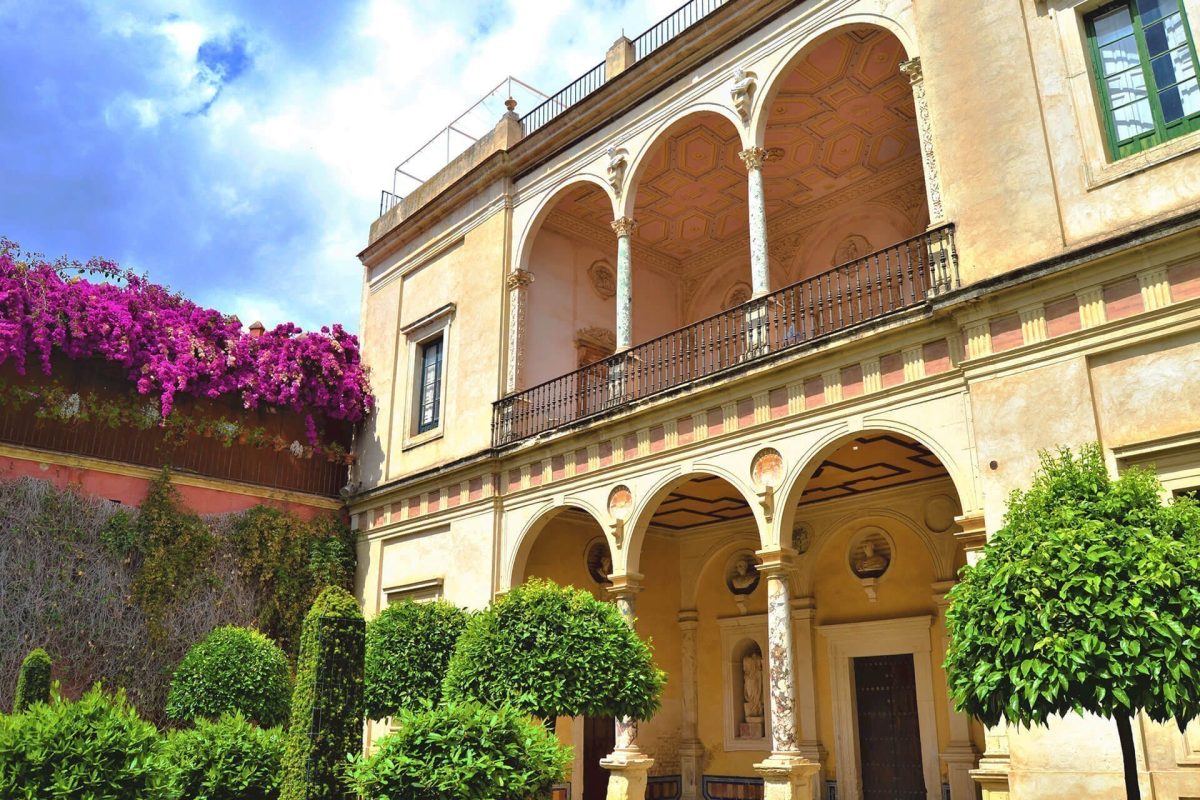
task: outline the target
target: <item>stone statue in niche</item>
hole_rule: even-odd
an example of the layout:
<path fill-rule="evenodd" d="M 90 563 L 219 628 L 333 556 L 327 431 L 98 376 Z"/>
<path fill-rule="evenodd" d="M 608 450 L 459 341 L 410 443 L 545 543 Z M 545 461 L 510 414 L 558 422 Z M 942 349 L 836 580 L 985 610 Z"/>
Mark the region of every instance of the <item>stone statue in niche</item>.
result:
<path fill-rule="evenodd" d="M 610 583 L 609 577 L 613 569 L 613 562 L 606 543 L 602 541 L 595 541 L 587 550 L 586 559 L 588 572 L 593 581 L 599 585 L 606 586 Z"/>
<path fill-rule="evenodd" d="M 742 686 L 744 721 L 739 727 L 739 738 L 764 738 L 763 673 L 762 654 L 755 645 L 742 659 L 743 688 Z"/>
<path fill-rule="evenodd" d="M 728 588 L 734 595 L 747 595 L 752 593 L 758 585 L 760 577 L 753 559 L 749 557 L 742 557 L 735 562 L 733 571 L 727 581 Z"/>
<path fill-rule="evenodd" d="M 610 265 L 604 261 L 597 261 L 588 268 L 587 273 L 594 290 L 601 298 L 606 299 L 614 297 L 617 289 L 615 273 Z"/>
<path fill-rule="evenodd" d="M 862 544 L 862 552 L 853 565 L 855 574 L 861 578 L 876 578 L 882 575 L 887 570 L 890 563 L 886 555 L 877 552 L 875 542 L 868 540 Z"/>

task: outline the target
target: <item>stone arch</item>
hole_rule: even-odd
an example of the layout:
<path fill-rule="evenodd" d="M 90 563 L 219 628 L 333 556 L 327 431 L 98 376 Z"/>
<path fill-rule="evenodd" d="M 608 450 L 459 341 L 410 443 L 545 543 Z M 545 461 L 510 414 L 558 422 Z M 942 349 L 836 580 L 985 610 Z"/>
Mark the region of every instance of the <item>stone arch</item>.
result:
<path fill-rule="evenodd" d="M 599 176 L 584 172 L 571 175 L 551 189 L 546 191 L 538 201 L 533 214 L 515 239 L 517 243 L 514 260 L 514 269 L 528 269 L 530 256 L 535 241 L 546 218 L 566 193 L 577 188 L 582 184 L 589 184 L 597 186 L 606 194 L 614 210 L 614 218 L 620 215 L 615 213 L 618 203 L 614 192 L 610 184 Z M 615 254 L 616 239 L 614 234 L 613 249 Z"/>
<path fill-rule="evenodd" d="M 785 542 L 785 531 L 789 534 L 795 523 L 797 504 L 810 478 L 827 458 L 856 437 L 877 433 L 896 433 L 910 438 L 929 449 L 944 466 L 954 487 L 961 510 L 966 513 L 979 507 L 974 476 L 970 466 L 968 452 L 957 455 L 938 436 L 902 421 L 884 418 L 871 418 L 859 429 L 851 430 L 846 423 L 828 431 L 808 448 L 792 465 L 777 492 L 776 509 L 771 534 L 775 543 Z"/>
<path fill-rule="evenodd" d="M 572 497 L 554 501 L 548 501 L 539 508 L 525 525 L 515 541 L 501 575 L 501 590 L 506 591 L 521 583 L 526 570 L 529 557 L 540 536 L 548 524 L 564 511 L 571 510 L 581 511 L 593 519 L 608 541 L 609 548 L 615 559 L 617 551 L 604 521 L 608 516 L 588 500 L 576 497 Z"/>
<path fill-rule="evenodd" d="M 727 105 L 709 101 L 703 101 L 690 104 L 674 112 L 656 126 L 645 142 L 633 156 L 626 171 L 623 191 L 619 202 L 616 207 L 620 210 L 617 216 L 634 216 L 638 184 L 643 175 L 647 159 L 670 129 L 689 117 L 715 113 L 730 123 L 738 134 L 743 149 L 749 146 L 747 142 L 746 125 L 731 107 Z"/>
<path fill-rule="evenodd" d="M 727 469 L 713 464 L 696 464 L 687 469 L 675 469 L 657 480 L 641 498 L 635 498 L 635 505 L 626 524 L 623 546 L 619 555 L 614 554 L 616 563 L 628 573 L 639 573 L 641 549 L 652 518 L 660 505 L 674 490 L 696 478 L 703 477 L 717 477 L 729 483 L 751 509 L 761 544 L 765 523 L 762 509 L 753 490 L 747 482 Z"/>
<path fill-rule="evenodd" d="M 770 107 L 782 84 L 788 75 L 813 46 L 823 39 L 849 28 L 868 26 L 879 28 L 893 35 L 900 42 L 909 60 L 919 55 L 915 34 L 910 27 L 895 17 L 879 13 L 860 12 L 834 18 L 810 31 L 789 48 L 786 56 L 767 73 L 759 75 L 759 85 L 752 102 L 749 141 L 756 146 L 763 146 L 770 117 Z"/>

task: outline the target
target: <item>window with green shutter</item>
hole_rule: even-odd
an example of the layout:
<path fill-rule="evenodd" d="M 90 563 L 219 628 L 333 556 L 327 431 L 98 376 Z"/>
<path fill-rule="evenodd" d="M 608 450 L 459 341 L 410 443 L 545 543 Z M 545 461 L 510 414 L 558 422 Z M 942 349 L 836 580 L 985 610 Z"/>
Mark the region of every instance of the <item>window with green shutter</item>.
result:
<path fill-rule="evenodd" d="M 1108 139 L 1113 157 L 1119 159 L 1200 128 L 1200 86 L 1197 75 L 1197 55 L 1182 0 L 1121 0 L 1103 7 L 1085 18 L 1099 91 L 1104 107 Z"/>

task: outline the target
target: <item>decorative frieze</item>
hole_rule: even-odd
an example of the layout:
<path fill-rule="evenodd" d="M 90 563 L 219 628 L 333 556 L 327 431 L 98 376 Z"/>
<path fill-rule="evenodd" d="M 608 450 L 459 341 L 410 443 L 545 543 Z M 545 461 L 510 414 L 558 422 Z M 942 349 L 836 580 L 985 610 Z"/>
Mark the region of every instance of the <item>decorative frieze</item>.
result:
<path fill-rule="evenodd" d="M 1078 301 L 1081 329 L 1088 329 L 1106 323 L 1106 314 L 1102 287 L 1096 286 L 1075 293 Z"/>
<path fill-rule="evenodd" d="M 964 333 L 966 341 L 966 354 L 968 359 L 984 357 L 992 354 L 991 330 L 990 321 L 984 320 L 979 322 L 973 323 L 965 328 Z"/>
<path fill-rule="evenodd" d="M 1167 267 L 1158 267 L 1153 269 L 1142 271 L 1137 274 L 1145 310 L 1149 311 L 1164 307 L 1171 304 L 1171 298 Z"/>
<path fill-rule="evenodd" d="M 693 439 L 696 441 L 702 441 L 708 438 L 708 416 L 707 411 L 699 411 L 692 414 L 693 426 Z"/>
<path fill-rule="evenodd" d="M 918 345 L 902 349 L 901 354 L 903 365 L 903 373 L 905 382 L 918 380 L 925 377 L 924 345 Z"/>
<path fill-rule="evenodd" d="M 841 378 L 841 369 L 839 368 L 822 373 L 822 378 L 825 404 L 830 404 L 840 402 L 843 398 Z"/>
<path fill-rule="evenodd" d="M 1020 320 L 1023 343 L 1027 345 L 1044 341 L 1047 337 L 1047 332 L 1045 308 L 1041 303 L 1018 309 Z"/>
<path fill-rule="evenodd" d="M 860 362 L 862 372 L 863 388 L 863 393 L 868 394 L 882 390 L 882 381 L 880 360 L 876 357 Z"/>

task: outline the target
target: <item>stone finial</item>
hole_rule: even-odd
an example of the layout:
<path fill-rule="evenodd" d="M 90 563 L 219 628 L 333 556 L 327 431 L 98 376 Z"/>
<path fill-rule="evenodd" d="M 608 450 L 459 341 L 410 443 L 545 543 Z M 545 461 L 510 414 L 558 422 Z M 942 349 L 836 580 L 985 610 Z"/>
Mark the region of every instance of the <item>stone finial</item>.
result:
<path fill-rule="evenodd" d="M 517 106 L 517 101 L 510 95 L 504 102 L 505 107 L 509 113 L 514 113 Z"/>
<path fill-rule="evenodd" d="M 732 77 L 732 85 L 730 90 L 731 98 L 734 109 L 745 123 L 749 123 L 754 95 L 757 85 L 757 75 L 740 67 L 734 70 Z"/>
<path fill-rule="evenodd" d="M 257 339 L 264 335 L 266 330 L 264 325 L 261 321 L 255 320 L 249 327 L 249 335 L 253 338 Z"/>

